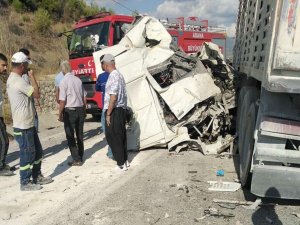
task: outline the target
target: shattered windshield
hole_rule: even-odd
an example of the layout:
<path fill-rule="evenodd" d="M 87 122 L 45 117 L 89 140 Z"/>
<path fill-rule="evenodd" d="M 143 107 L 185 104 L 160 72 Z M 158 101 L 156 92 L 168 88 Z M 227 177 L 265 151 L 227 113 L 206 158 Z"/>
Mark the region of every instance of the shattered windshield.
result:
<path fill-rule="evenodd" d="M 102 46 L 107 46 L 108 42 L 109 26 L 109 22 L 104 22 L 96 24 L 95 24 L 75 29 L 73 33 L 70 45 L 70 58 L 76 58 L 86 56 L 91 56 L 93 52 L 99 50 Z"/>

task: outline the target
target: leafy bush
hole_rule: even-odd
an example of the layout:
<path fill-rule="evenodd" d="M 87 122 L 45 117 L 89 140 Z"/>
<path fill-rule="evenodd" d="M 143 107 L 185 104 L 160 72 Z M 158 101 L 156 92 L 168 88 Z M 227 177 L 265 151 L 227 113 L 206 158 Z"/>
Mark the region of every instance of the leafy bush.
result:
<path fill-rule="evenodd" d="M 34 26 L 37 31 L 44 34 L 49 32 L 50 31 L 51 19 L 49 14 L 48 11 L 42 8 L 39 8 L 35 13 L 35 21 Z"/>
<path fill-rule="evenodd" d="M 84 12 L 84 16 L 91 16 L 96 14 L 100 11 L 98 6 L 96 5 L 91 4 L 93 5 L 89 6 L 86 6 Z"/>
<path fill-rule="evenodd" d="M 24 7 L 23 3 L 18 0 L 13 0 L 11 4 L 13 8 L 14 8 L 16 12 L 20 13 L 24 11 Z"/>
<path fill-rule="evenodd" d="M 40 4 L 38 5 L 41 7 L 48 11 L 48 12 L 52 18 L 56 19 L 60 19 L 62 17 L 63 13 L 63 1 L 59 0 L 42 0 Z"/>
<path fill-rule="evenodd" d="M 65 4 L 65 11 L 64 16 L 67 21 L 77 20 L 82 17 L 83 14 L 84 16 L 84 12 L 86 4 L 83 0 L 67 0 Z"/>

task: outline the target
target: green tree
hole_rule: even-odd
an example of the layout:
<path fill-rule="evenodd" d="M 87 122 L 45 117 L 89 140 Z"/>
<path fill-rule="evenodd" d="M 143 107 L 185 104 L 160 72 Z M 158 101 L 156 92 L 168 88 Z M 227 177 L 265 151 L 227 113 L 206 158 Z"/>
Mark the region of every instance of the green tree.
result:
<path fill-rule="evenodd" d="M 84 15 L 87 16 L 91 16 L 96 14 L 100 11 L 99 7 L 95 4 L 91 4 L 91 6 L 87 5 L 86 4 L 85 11 Z"/>
<path fill-rule="evenodd" d="M 34 26 L 36 30 L 42 34 L 47 34 L 50 30 L 51 22 L 51 18 L 47 10 L 43 9 L 44 8 L 39 8 L 35 13 L 35 21 Z"/>
<path fill-rule="evenodd" d="M 65 20 L 70 21 L 78 20 L 80 18 L 84 15 L 86 3 L 82 0 L 67 0 L 64 7 L 64 14 Z"/>
<path fill-rule="evenodd" d="M 39 7 L 41 7 L 48 11 L 52 18 L 57 20 L 61 18 L 63 14 L 63 1 L 61 0 L 42 0 L 39 5 Z"/>
<path fill-rule="evenodd" d="M 20 13 L 24 11 L 25 11 L 25 7 L 21 1 L 17 0 L 13 0 L 11 4 L 13 8 L 14 8 L 16 12 Z"/>

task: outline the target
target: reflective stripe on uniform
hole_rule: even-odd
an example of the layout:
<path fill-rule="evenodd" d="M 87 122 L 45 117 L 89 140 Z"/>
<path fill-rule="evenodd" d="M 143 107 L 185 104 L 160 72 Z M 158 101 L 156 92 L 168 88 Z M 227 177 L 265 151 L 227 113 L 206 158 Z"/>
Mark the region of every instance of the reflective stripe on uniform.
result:
<path fill-rule="evenodd" d="M 20 170 L 24 171 L 25 170 L 32 169 L 33 167 L 34 166 L 30 164 L 26 164 L 28 165 L 21 167 L 20 165 Z"/>
<path fill-rule="evenodd" d="M 40 159 L 35 161 L 34 164 L 38 164 L 42 162 L 42 158 L 40 158 Z"/>

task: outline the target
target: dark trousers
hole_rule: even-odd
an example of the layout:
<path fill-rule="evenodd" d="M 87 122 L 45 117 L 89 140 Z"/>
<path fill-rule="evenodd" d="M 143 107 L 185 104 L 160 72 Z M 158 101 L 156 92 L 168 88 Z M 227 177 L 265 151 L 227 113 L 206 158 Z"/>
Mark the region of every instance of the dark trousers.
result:
<path fill-rule="evenodd" d="M 39 174 L 41 174 L 41 164 L 43 155 L 43 151 L 37 132 L 35 127 L 33 127 L 25 130 L 16 128 L 13 129 L 14 133 L 14 136 L 19 145 L 20 151 L 20 171 L 21 185 L 26 185 L 30 181 L 31 175 L 32 177 L 34 182 L 36 180 Z"/>
<path fill-rule="evenodd" d="M 85 114 L 84 110 L 81 106 L 76 108 L 65 108 L 64 117 L 64 126 L 67 140 L 71 155 L 74 161 L 82 161 L 84 152 L 83 133 L 83 129 Z M 74 135 L 74 130 L 76 133 L 77 144 Z"/>
<path fill-rule="evenodd" d="M 114 108 L 113 112 L 111 114 L 110 123 L 109 127 L 105 122 L 106 127 L 105 129 L 105 133 L 108 144 L 111 148 L 115 159 L 117 161 L 117 165 L 122 166 L 125 162 L 127 159 L 127 144 L 126 129 L 125 125 L 126 121 L 126 110 L 118 107 L 119 108 Z"/>
<path fill-rule="evenodd" d="M 8 150 L 9 144 L 8 136 L 6 130 L 6 126 L 4 122 L 2 117 L 0 117 L 0 169 L 5 166 L 5 161 Z"/>

